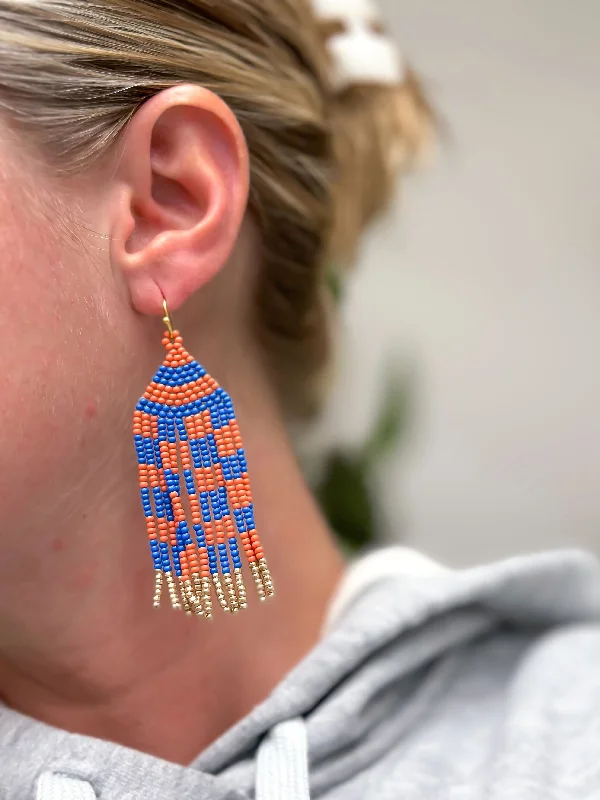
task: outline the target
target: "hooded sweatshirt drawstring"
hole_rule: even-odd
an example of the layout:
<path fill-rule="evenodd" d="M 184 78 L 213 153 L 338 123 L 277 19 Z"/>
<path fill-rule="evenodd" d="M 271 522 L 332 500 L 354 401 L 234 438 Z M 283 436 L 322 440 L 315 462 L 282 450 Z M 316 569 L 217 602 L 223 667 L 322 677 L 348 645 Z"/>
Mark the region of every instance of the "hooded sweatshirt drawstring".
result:
<path fill-rule="evenodd" d="M 64 775 L 51 772 L 45 772 L 38 778 L 36 800 L 96 800 L 97 796 L 90 783 L 86 781 Z"/>
<path fill-rule="evenodd" d="M 258 752 L 256 786 L 256 800 L 310 800 L 306 725 L 304 719 L 298 718 L 278 724 L 263 741 Z"/>

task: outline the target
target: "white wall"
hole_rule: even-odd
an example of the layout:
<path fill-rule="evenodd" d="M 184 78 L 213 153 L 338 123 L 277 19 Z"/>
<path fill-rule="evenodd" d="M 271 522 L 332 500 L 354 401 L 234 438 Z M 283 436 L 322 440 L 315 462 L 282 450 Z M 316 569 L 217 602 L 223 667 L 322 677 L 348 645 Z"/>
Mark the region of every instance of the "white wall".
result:
<path fill-rule="evenodd" d="M 403 519 L 408 540 L 453 563 L 467 563 L 517 551 L 572 544 L 600 548 L 600 140 L 600 2 L 556 0 L 381 0 L 406 54 L 421 73 L 450 133 L 436 167 L 406 187 L 404 202 L 368 247 L 347 313 L 352 325 L 352 363 L 372 379 L 374 357 L 390 339 L 415 355 L 419 374 L 420 413 L 412 443 L 387 471 L 386 507 L 393 520 Z M 347 429 L 357 430 L 353 403 L 346 408 Z"/>

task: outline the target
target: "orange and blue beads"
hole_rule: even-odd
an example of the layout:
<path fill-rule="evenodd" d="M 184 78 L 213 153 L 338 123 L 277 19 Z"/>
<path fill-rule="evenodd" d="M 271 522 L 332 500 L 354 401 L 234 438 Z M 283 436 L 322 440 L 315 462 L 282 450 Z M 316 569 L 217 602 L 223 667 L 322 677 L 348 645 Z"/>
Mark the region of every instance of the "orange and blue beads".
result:
<path fill-rule="evenodd" d="M 156 579 L 154 605 L 158 608 L 166 585 L 172 607 L 211 619 L 214 597 L 224 611 L 234 613 L 248 606 L 243 574 L 240 544 L 249 566 L 259 597 L 263 600 L 273 595 L 273 584 L 257 531 L 245 452 L 230 397 L 206 371 L 185 349 L 179 332 L 166 332 L 163 342 L 168 355 L 137 405 L 134 416 L 134 440 L 138 460 L 140 492 Z"/>

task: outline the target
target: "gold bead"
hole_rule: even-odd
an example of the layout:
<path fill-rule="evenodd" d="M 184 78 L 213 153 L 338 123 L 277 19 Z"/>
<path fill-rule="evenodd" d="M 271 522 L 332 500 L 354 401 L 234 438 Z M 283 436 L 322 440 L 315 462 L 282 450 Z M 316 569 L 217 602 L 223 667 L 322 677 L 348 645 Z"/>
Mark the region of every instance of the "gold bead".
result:
<path fill-rule="evenodd" d="M 228 605 L 224 594 L 223 589 L 219 575 L 213 575 L 213 582 L 218 601 L 221 607 L 226 613 L 230 613 L 230 609 Z"/>
<path fill-rule="evenodd" d="M 172 606 L 175 610 L 180 610 L 181 606 L 175 582 L 172 575 L 168 574 L 166 577 L 167 586 L 169 593 Z"/>
<path fill-rule="evenodd" d="M 259 569 L 262 583 L 267 597 L 271 597 L 274 596 L 274 588 L 270 572 L 267 563 L 266 559 L 262 558 L 259 562 Z"/>
<path fill-rule="evenodd" d="M 242 572 L 241 568 L 235 568 L 235 578 L 239 603 L 241 609 L 247 609 L 247 595 Z"/>
<path fill-rule="evenodd" d="M 202 580 L 202 589 L 203 601 L 205 616 L 208 620 L 212 619 L 212 608 L 211 587 L 211 583 L 209 577 L 203 577 Z"/>
<path fill-rule="evenodd" d="M 155 587 L 154 600 L 153 604 L 155 608 L 159 608 L 161 601 L 163 586 L 163 575 L 162 571 L 156 570 L 155 575 Z"/>
<path fill-rule="evenodd" d="M 240 607 L 233 582 L 230 576 L 226 575 L 223 580 L 224 580 L 225 587 L 229 600 L 229 605 L 232 613 L 237 613 Z"/>
<path fill-rule="evenodd" d="M 252 575 L 254 580 L 257 592 L 260 600 L 264 601 L 266 597 L 265 590 L 263 585 L 259 567 L 257 563 L 252 563 L 250 566 Z"/>
<path fill-rule="evenodd" d="M 183 588 L 190 612 L 196 615 L 203 615 L 203 611 L 201 602 L 195 591 L 191 581 L 185 581 L 183 584 Z"/>

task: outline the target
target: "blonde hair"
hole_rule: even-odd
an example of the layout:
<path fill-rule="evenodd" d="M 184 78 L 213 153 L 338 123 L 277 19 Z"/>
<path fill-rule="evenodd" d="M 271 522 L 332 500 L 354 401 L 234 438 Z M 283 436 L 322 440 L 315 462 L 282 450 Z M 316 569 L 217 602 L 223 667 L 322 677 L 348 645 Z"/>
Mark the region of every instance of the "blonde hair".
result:
<path fill-rule="evenodd" d="M 315 381 L 329 355 L 326 273 L 332 264 L 342 270 L 353 261 L 361 230 L 387 203 L 398 169 L 408 165 L 429 126 L 427 108 L 415 79 L 411 75 L 401 88 L 352 87 L 339 96 L 331 89 L 325 30 L 315 18 L 308 0 L 117 0 L 90 3 L 68 0 L 0 0 L 0 103 L 20 128 L 30 131 L 60 169 L 69 172 L 81 170 L 114 143 L 140 105 L 162 89 L 182 82 L 198 83 L 220 95 L 236 114 L 246 137 L 251 159 L 251 210 L 262 232 L 263 259 L 256 299 L 257 328 L 284 403 L 291 413 L 313 408 Z"/>

